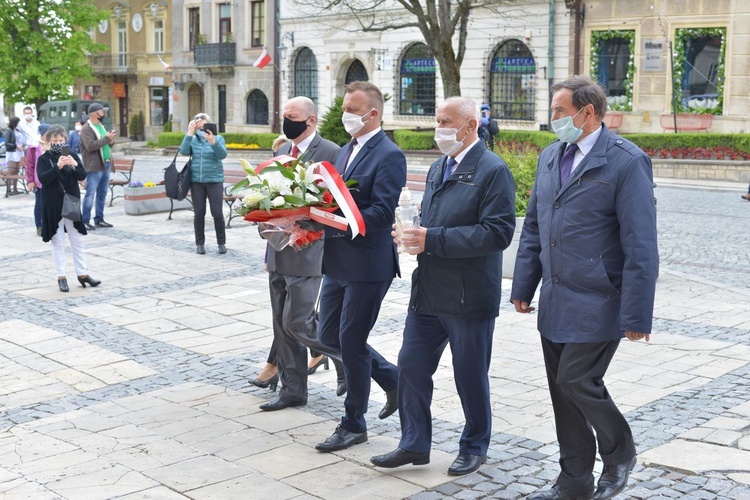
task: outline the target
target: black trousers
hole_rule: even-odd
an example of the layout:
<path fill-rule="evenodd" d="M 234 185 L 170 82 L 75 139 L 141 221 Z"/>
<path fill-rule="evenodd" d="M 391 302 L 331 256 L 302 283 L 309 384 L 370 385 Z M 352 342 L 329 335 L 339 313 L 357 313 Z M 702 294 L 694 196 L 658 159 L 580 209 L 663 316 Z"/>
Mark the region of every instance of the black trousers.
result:
<path fill-rule="evenodd" d="M 223 212 L 223 185 L 221 182 L 215 183 L 199 183 L 193 182 L 190 189 L 194 211 L 194 223 L 195 239 L 196 245 L 201 245 L 205 244 L 205 234 L 206 198 L 208 198 L 211 214 L 214 221 L 214 226 L 218 245 L 226 244 L 225 226 Z"/>
<path fill-rule="evenodd" d="M 598 343 L 555 343 L 542 337 L 542 345 L 550 393 L 554 411 L 557 436 L 560 448 L 560 460 L 561 472 L 556 483 L 567 490 L 576 493 L 592 492 L 594 483 L 593 472 L 597 448 L 604 464 L 610 466 L 628 462 L 635 456 L 636 452 L 631 430 L 627 422 L 610 397 L 603 381 L 607 369 L 619 345 L 620 340 Z"/>

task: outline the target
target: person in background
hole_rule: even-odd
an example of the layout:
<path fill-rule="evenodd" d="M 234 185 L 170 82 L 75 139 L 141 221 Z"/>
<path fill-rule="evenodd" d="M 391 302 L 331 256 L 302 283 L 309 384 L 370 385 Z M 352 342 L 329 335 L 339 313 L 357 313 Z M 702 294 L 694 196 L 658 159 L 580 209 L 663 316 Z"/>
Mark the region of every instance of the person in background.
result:
<path fill-rule="evenodd" d="M 429 463 L 432 433 L 432 415 L 433 377 L 446 346 L 451 348 L 454 378 L 466 422 L 460 439 L 458 456 L 448 470 L 448 475 L 464 475 L 476 471 L 486 460 L 491 436 L 492 416 L 489 375 L 495 320 L 499 313 L 501 295 L 502 253 L 512 241 L 515 227 L 515 188 L 512 174 L 501 158 L 487 149 L 477 134 L 478 113 L 476 104 L 470 98 L 450 97 L 437 109 L 435 141 L 444 156 L 430 166 L 422 202 L 421 228 L 405 229 L 403 241 L 396 241 L 417 255 L 418 268 L 413 272 L 411 297 L 398 360 L 398 392 L 401 439 L 397 448 L 390 453 L 372 457 L 371 462 L 378 467 L 393 468 L 408 464 L 423 465 Z"/>
<path fill-rule="evenodd" d="M 94 230 L 98 228 L 111 228 L 113 225 L 104 220 L 104 211 L 109 185 L 111 166 L 111 148 L 115 141 L 116 134 L 114 130 L 107 132 L 101 121 L 105 116 L 105 108 L 99 103 L 92 103 L 88 108 L 88 124 L 82 127 L 80 134 L 82 155 L 82 159 L 87 173 L 85 186 L 86 192 L 82 206 L 83 223 L 88 230 Z M 90 219 L 92 207 L 95 209 L 94 224 L 90 224 Z"/>
<path fill-rule="evenodd" d="M 479 137 L 483 140 L 485 144 L 490 151 L 494 151 L 495 138 L 499 131 L 498 122 L 491 117 L 491 107 L 485 103 L 480 108 L 481 115 L 480 122 L 480 127 L 478 133 Z"/>
<path fill-rule="evenodd" d="M 288 137 L 286 135 L 282 134 L 275 138 L 272 144 L 272 151 L 274 155 L 274 156 L 278 155 L 279 149 L 290 141 Z"/>
<path fill-rule="evenodd" d="M 35 197 L 34 214 L 34 218 L 37 232 L 37 236 L 42 236 L 42 214 L 41 191 L 41 184 L 38 179 L 36 166 L 39 158 L 46 150 L 46 140 L 45 135 L 51 126 L 45 123 L 41 123 L 38 130 L 40 138 L 39 144 L 27 148 L 25 159 L 25 173 L 27 186 L 29 191 L 34 193 Z"/>
<path fill-rule="evenodd" d="M 527 497 L 532 500 L 564 500 L 576 498 L 610 499 L 626 488 L 630 472 L 636 463 L 636 449 L 631 429 L 607 390 L 603 379 L 622 338 L 650 341 L 658 264 L 656 217 L 651 159 L 635 144 L 611 132 L 602 122 L 607 106 L 604 90 L 588 76 L 578 76 L 552 85 L 551 126 L 559 139 L 543 150 L 539 158 L 536 179 L 528 205 L 514 270 L 511 298 L 517 312 L 527 314 L 536 309 L 530 305 L 541 280 L 537 321 L 559 446 L 559 474 L 552 488 Z M 593 473 L 597 449 L 604 466 L 595 488 Z"/>
<path fill-rule="evenodd" d="M 38 177 L 42 184 L 42 241 L 52 243 L 52 253 L 58 279 L 58 285 L 61 292 L 69 292 L 66 275 L 65 234 L 67 232 L 73 255 L 73 259 L 79 283 L 85 288 L 87 284 L 95 288 L 102 282 L 91 278 L 87 270 L 83 236 L 88 233 L 82 221 L 74 222 L 62 217 L 63 198 L 66 193 L 80 198 L 79 182 L 85 179 L 87 174 L 78 155 L 74 153 L 63 157 L 61 153 L 67 137 L 66 130 L 60 126 L 51 126 L 45 135 L 50 149 L 40 156 L 37 165 Z"/>
<path fill-rule="evenodd" d="M 276 399 L 259 407 L 265 411 L 275 411 L 291 406 L 301 406 L 307 403 L 307 376 L 322 364 L 328 367 L 327 357 L 311 348 L 312 366 L 308 365 L 305 344 L 313 341 L 318 342 L 315 306 L 322 279 L 323 240 L 321 239 L 298 251 L 288 247 L 280 251 L 275 250 L 271 245 L 267 245 L 267 267 L 272 310 L 274 339 L 265 371 L 270 373 L 265 380 L 254 379 L 253 385 L 264 387 L 270 379 L 278 380 L 280 375 L 282 387 Z M 302 95 L 289 100 L 283 107 L 283 131 L 290 141 L 280 147 L 278 154 L 287 155 L 307 161 L 318 162 L 322 161 L 335 162 L 340 150 L 339 146 L 321 137 L 316 131 L 318 121 L 316 107 L 312 100 Z"/>
<path fill-rule="evenodd" d="M 81 144 L 80 133 L 82 129 L 86 122 L 86 120 L 81 120 L 75 124 L 75 130 L 71 132 L 68 138 L 68 143 L 70 151 L 80 155 Z"/>
<path fill-rule="evenodd" d="M 744 200 L 750 201 L 750 184 L 748 187 L 748 193 L 744 195 L 741 196 L 741 198 L 746 199 Z"/>
<path fill-rule="evenodd" d="M 38 131 L 40 124 L 34 116 L 34 110 L 30 105 L 23 108 L 23 119 L 19 124 L 19 129 L 26 137 L 25 143 L 27 147 L 35 146 L 39 144 L 40 140 L 40 136 Z"/>
<path fill-rule="evenodd" d="M 20 119 L 14 116 L 10 118 L 8 127 L 4 134 L 4 140 L 6 148 L 7 175 L 18 175 L 22 161 L 24 157 L 24 146 L 26 142 L 25 134 L 19 130 L 19 125 Z M 8 179 L 5 181 L 6 187 L 6 196 L 19 194 L 17 187 L 18 179 Z"/>
<path fill-rule="evenodd" d="M 179 148 L 180 154 L 192 156 L 191 177 L 191 194 L 194 211 L 194 225 L 196 252 L 201 255 L 205 254 L 205 230 L 206 198 L 209 203 L 211 214 L 213 218 L 219 254 L 227 253 L 225 226 L 223 212 L 223 189 L 224 173 L 222 160 L 228 156 L 224 138 L 219 135 L 215 135 L 209 130 L 203 130 L 204 125 L 210 122 L 209 116 L 204 113 L 199 113 L 188 123 L 188 130 Z"/>

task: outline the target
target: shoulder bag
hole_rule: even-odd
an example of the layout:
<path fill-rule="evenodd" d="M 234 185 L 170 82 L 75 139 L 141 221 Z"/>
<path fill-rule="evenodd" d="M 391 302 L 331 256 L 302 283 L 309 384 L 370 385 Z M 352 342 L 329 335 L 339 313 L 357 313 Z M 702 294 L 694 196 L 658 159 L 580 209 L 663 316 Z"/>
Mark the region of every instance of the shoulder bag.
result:
<path fill-rule="evenodd" d="M 191 172 L 192 154 L 181 171 L 177 170 L 176 162 L 179 151 L 178 151 L 170 165 L 164 171 L 165 191 L 167 197 L 178 201 L 186 198 L 190 189 L 191 179 Z"/>
<path fill-rule="evenodd" d="M 62 183 L 58 177 L 58 182 L 64 194 L 62 209 L 62 217 L 75 222 L 81 221 L 81 202 L 80 198 L 66 192 Z"/>

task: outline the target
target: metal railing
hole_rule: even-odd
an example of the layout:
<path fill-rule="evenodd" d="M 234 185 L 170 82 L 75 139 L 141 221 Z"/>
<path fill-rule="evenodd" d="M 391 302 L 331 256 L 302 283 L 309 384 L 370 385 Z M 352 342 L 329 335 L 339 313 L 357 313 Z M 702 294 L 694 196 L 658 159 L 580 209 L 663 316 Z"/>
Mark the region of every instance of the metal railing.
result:
<path fill-rule="evenodd" d="M 90 61 L 93 73 L 96 75 L 111 75 L 136 74 L 136 54 L 126 53 L 115 54 L 97 55 L 90 56 Z"/>
<path fill-rule="evenodd" d="M 213 44 L 202 44 L 194 46 L 194 62 L 197 67 L 226 66 L 234 66 L 236 61 L 236 43 L 215 43 Z"/>

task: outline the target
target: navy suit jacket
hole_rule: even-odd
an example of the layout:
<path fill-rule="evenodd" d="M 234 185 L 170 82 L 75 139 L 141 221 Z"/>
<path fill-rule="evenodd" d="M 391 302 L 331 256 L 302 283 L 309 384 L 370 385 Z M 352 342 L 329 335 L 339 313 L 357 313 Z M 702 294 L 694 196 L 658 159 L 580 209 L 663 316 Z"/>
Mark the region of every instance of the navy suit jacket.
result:
<path fill-rule="evenodd" d="M 297 251 L 292 248 L 288 247 L 279 252 L 268 245 L 267 250 L 267 267 L 269 271 L 289 276 L 307 277 L 318 276 L 322 274 L 321 265 L 324 247 L 322 239 L 314 242 L 307 248 Z M 341 148 L 331 141 L 323 139 L 317 132 L 301 160 L 317 162 L 323 161 L 335 162 Z M 280 148 L 278 154 L 290 154 L 293 143 L 289 142 Z"/>
<path fill-rule="evenodd" d="M 350 192 L 362 215 L 367 235 L 351 239 L 351 230 L 342 231 L 326 226 L 323 265 L 324 273 L 332 278 L 349 281 L 369 282 L 388 281 L 400 273 L 397 250 L 391 235 L 394 213 L 401 190 L 406 182 L 406 160 L 402 151 L 381 130 L 361 148 L 345 174 L 345 161 L 348 145 L 342 148 L 335 166 L 345 180 L 355 180 L 359 183 Z"/>

